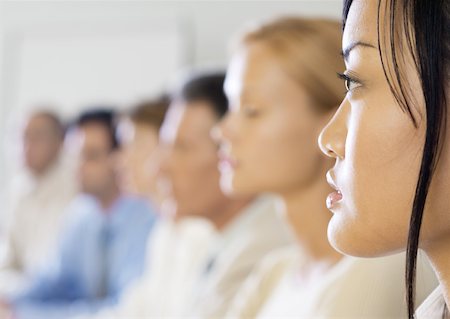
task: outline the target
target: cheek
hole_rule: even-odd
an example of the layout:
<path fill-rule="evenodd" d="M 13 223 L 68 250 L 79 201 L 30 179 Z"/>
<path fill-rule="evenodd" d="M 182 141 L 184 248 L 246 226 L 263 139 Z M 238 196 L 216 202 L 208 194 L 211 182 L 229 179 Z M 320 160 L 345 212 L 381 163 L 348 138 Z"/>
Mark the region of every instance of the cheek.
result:
<path fill-rule="evenodd" d="M 314 128 L 310 123 L 302 123 L 292 114 L 289 118 L 272 118 L 248 130 L 238 150 L 237 155 L 241 165 L 236 170 L 234 176 L 234 189 L 246 189 L 250 192 L 279 191 L 287 188 L 298 187 L 303 181 L 308 180 L 318 172 L 316 168 L 323 158 L 317 146 L 317 138 L 320 130 Z"/>
<path fill-rule="evenodd" d="M 197 196 L 197 195 L 202 196 L 203 192 L 208 190 L 212 186 L 218 189 L 219 181 L 218 161 L 216 157 L 204 154 L 200 152 L 184 157 L 182 161 L 173 164 L 174 168 L 170 177 L 174 185 L 174 188 L 179 191 L 180 195 L 184 197 Z"/>
<path fill-rule="evenodd" d="M 174 181 L 174 195 L 178 203 L 180 210 L 187 214 L 200 214 L 204 212 L 205 208 L 210 201 L 215 201 L 218 195 L 221 194 L 219 183 L 220 175 L 217 166 L 217 159 L 209 157 L 205 157 L 204 159 L 197 158 L 191 162 L 187 162 L 184 170 L 181 169 Z"/>
<path fill-rule="evenodd" d="M 423 141 L 422 130 L 414 128 L 408 116 L 400 111 L 399 107 L 392 103 L 385 108 L 378 104 L 376 110 L 368 108 L 353 110 L 350 118 L 344 160 L 336 165 L 338 184 L 343 194 L 342 208 L 334 214 L 329 230 L 329 234 L 335 245 L 348 253 L 359 255 L 380 255 L 400 249 L 405 245 L 410 215 L 420 164 Z"/>
<path fill-rule="evenodd" d="M 50 153 L 50 148 L 46 147 L 48 146 L 42 143 L 36 143 L 30 147 L 29 150 L 29 155 L 36 161 L 41 161 L 45 160 L 48 155 L 49 151 Z"/>

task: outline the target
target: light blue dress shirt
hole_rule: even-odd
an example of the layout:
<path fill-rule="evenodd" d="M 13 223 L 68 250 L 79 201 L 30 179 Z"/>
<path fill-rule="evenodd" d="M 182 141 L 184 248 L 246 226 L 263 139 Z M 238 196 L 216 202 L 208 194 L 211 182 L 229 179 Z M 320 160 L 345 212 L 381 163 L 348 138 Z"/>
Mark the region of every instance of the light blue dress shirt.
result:
<path fill-rule="evenodd" d="M 97 311 L 103 307 L 112 306 L 118 301 L 120 295 L 129 283 L 139 277 L 144 270 L 147 240 L 151 229 L 156 220 L 156 214 L 147 202 L 136 198 L 126 197 L 120 197 L 108 212 L 103 212 L 99 204 L 94 198 L 83 195 L 76 199 L 71 207 L 71 211 L 56 251 L 55 257 L 37 273 L 30 285 L 25 291 L 11 300 L 17 319 L 66 319 L 76 315 L 87 314 Z"/>

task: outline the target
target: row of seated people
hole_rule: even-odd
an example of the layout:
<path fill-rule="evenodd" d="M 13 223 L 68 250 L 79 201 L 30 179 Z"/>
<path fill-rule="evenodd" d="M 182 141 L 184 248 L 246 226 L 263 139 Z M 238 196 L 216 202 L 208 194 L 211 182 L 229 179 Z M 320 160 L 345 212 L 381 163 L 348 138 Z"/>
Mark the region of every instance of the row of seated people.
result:
<path fill-rule="evenodd" d="M 21 319 L 50 318 L 324 318 L 396 318 L 405 315 L 403 279 L 404 254 L 372 259 L 346 257 L 332 248 L 327 239 L 327 227 L 331 217 L 323 199 L 330 188 L 323 177 L 332 164 L 317 148 L 318 134 L 343 97 L 340 79 L 329 75 L 343 68 L 340 55 L 341 31 L 338 23 L 324 19 L 285 18 L 274 21 L 244 33 L 226 72 L 195 72 L 165 97 L 138 105 L 119 119 L 111 108 L 94 108 L 80 115 L 65 135 L 63 127 L 55 114 L 42 111 L 31 115 L 24 133 L 25 161 L 32 181 L 16 203 L 7 237 L 7 251 L 1 271 L 2 316 Z M 419 263 L 417 299 L 422 300 L 438 285 L 429 266 L 424 260 Z M 72 175 L 62 156 L 64 151 L 77 164 Z"/>

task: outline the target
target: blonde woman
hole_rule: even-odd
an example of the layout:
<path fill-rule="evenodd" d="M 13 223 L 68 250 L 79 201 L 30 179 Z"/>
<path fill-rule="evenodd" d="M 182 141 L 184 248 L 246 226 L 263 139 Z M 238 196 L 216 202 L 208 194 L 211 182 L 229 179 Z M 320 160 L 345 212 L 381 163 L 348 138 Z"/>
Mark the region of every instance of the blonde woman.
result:
<path fill-rule="evenodd" d="M 332 190 L 322 177 L 332 166 L 332 161 L 321 154 L 316 142 L 321 130 L 335 111 L 344 93 L 344 88 L 335 74 L 345 67 L 338 53 L 341 47 L 341 27 L 337 22 L 321 19 L 284 18 L 253 29 L 242 36 L 232 57 L 227 74 L 225 89 L 230 103 L 229 113 L 216 133 L 221 142 L 221 169 L 223 189 L 236 195 L 271 192 L 281 196 L 287 220 L 297 239 L 295 247 L 269 255 L 236 298 L 229 317 L 254 318 L 278 318 L 294 316 L 301 318 L 394 318 L 404 314 L 402 281 L 403 257 L 399 255 L 375 260 L 357 259 L 344 256 L 333 249 L 327 238 L 327 229 L 331 216 L 323 199 Z M 433 289 L 433 280 L 426 280 L 431 284 L 420 288 L 419 297 Z"/>

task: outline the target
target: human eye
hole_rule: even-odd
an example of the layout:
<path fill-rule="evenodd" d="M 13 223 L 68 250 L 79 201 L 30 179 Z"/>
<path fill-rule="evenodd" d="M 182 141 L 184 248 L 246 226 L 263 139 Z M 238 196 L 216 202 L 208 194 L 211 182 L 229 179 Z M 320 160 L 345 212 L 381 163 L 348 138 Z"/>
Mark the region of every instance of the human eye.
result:
<path fill-rule="evenodd" d="M 346 89 L 346 93 L 352 92 L 354 90 L 362 86 L 363 84 L 361 80 L 360 80 L 356 77 L 348 73 L 344 72 L 345 73 L 338 73 L 338 77 L 344 80 L 345 87 Z"/>
<path fill-rule="evenodd" d="M 251 106 L 245 106 L 243 107 L 242 108 L 242 112 L 245 117 L 250 118 L 254 118 L 259 116 L 261 111 L 256 108 Z"/>

